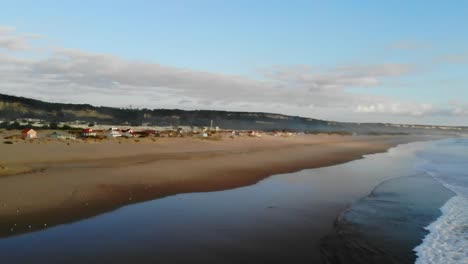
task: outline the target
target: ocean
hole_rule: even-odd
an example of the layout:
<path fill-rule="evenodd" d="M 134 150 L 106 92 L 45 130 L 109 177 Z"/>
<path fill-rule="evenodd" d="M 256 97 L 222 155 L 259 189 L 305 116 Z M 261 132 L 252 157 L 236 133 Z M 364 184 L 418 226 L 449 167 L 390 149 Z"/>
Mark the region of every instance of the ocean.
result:
<path fill-rule="evenodd" d="M 448 189 L 452 191 L 455 195 L 447 201 L 441 209 L 442 215 L 435 221 L 425 228 L 430 233 L 424 238 L 423 243 L 414 249 L 417 256 L 416 264 L 437 263 L 451 263 L 455 264 L 460 263 L 468 264 L 468 139 L 452 139 L 435 143 L 425 151 L 418 153 L 418 155 L 422 160 L 418 167 L 421 171 L 430 175 Z"/>
<path fill-rule="evenodd" d="M 321 241 L 326 263 L 384 263 L 399 264 L 403 263 L 432 264 L 468 264 L 468 139 L 449 139 L 438 141 L 422 143 L 420 147 L 407 152 L 413 154 L 408 156 L 408 160 L 412 165 L 412 169 L 405 170 L 402 175 L 382 182 L 368 195 L 357 201 L 340 215 L 335 224 L 335 232 Z"/>

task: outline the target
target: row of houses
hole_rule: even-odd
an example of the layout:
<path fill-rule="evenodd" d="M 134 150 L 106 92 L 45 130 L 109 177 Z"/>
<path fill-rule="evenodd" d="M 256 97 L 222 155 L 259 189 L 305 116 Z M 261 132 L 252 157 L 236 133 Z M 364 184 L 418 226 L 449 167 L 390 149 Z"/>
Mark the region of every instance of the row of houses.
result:
<path fill-rule="evenodd" d="M 37 133 L 34 129 L 30 128 L 27 128 L 22 131 L 21 137 L 24 139 L 34 139 L 38 137 L 37 134 Z M 76 139 L 76 137 L 70 134 L 65 134 L 57 132 L 53 132 L 47 136 L 48 138 L 59 139 Z"/>
<path fill-rule="evenodd" d="M 172 130 L 165 130 L 161 131 L 151 130 L 135 131 L 130 128 L 126 129 L 121 129 L 112 127 L 107 130 L 94 130 L 89 127 L 73 134 L 72 132 L 66 134 L 55 131 L 47 136 L 47 137 L 55 139 L 75 139 L 79 137 L 84 138 L 99 138 L 101 139 L 106 138 L 110 139 L 122 137 L 128 138 L 139 137 L 180 137 L 189 136 L 206 138 L 216 134 L 224 134 L 229 135 L 232 137 L 240 137 L 244 136 L 255 137 L 260 137 L 264 134 L 267 134 L 277 136 L 290 136 L 294 134 L 286 132 L 273 132 L 267 133 L 253 130 L 247 131 L 230 130 L 216 131 L 203 130 L 199 131 L 186 131 L 182 129 Z M 33 128 L 29 128 L 22 131 L 22 138 L 27 139 L 32 139 L 37 138 L 37 133 Z"/>
<path fill-rule="evenodd" d="M 76 135 L 83 138 L 94 137 L 104 137 L 111 138 L 124 137 L 128 138 L 135 137 L 141 137 L 162 136 L 166 135 L 171 137 L 180 135 L 183 133 L 181 130 L 175 131 L 164 131 L 146 130 L 137 132 L 131 129 L 123 129 L 111 128 L 107 131 L 99 130 L 94 130 L 91 128 L 85 128 Z M 31 128 L 27 128 L 22 131 L 21 136 L 24 139 L 34 139 L 38 137 L 37 132 Z M 76 139 L 76 136 L 69 134 L 65 134 L 57 132 L 54 132 L 46 137 L 57 139 Z"/>
<path fill-rule="evenodd" d="M 191 131 L 187 132 L 182 129 L 158 131 L 154 130 L 145 130 L 137 132 L 131 129 L 126 129 L 110 128 L 106 131 L 100 130 L 94 130 L 90 128 L 87 128 L 81 131 L 81 137 L 85 138 L 90 137 L 104 136 L 110 139 L 112 138 L 123 137 L 129 138 L 134 137 L 174 137 L 191 136 L 208 137 L 215 133 L 224 133 L 231 134 L 231 136 L 239 136 L 262 137 L 262 132 L 253 130 L 249 131 L 238 131 L 234 130 L 226 131 L 220 131 L 219 129 L 213 130 L 205 130 Z"/>
<path fill-rule="evenodd" d="M 142 137 L 155 136 L 159 135 L 160 132 L 153 130 L 146 130 L 137 132 L 129 128 L 130 129 L 123 129 L 123 130 L 116 128 L 110 128 L 106 131 L 100 130 L 94 130 L 90 128 L 86 128 L 81 131 L 80 135 L 85 138 L 90 137 L 96 137 L 99 135 L 104 136 L 108 138 L 127 137 L 127 138 L 136 137 Z"/>
<path fill-rule="evenodd" d="M 138 136 L 138 133 L 137 133 L 131 129 L 126 129 L 122 130 L 115 128 L 110 128 L 106 134 L 107 138 L 125 137 L 129 138 Z"/>

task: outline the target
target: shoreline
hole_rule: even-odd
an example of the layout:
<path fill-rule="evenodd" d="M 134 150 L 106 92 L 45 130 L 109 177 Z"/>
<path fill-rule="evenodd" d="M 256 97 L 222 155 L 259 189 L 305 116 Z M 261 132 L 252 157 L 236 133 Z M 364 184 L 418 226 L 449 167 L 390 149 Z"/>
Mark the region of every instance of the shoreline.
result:
<path fill-rule="evenodd" d="M 425 263 L 435 261 L 461 263 L 466 257 L 460 249 L 465 247 L 466 241 L 463 236 L 463 232 L 459 232 L 466 224 L 462 209 L 466 207 L 466 200 L 463 193 L 464 188 L 463 181 L 456 181 L 466 176 L 464 164 L 458 161 L 466 159 L 466 140 L 455 140 L 451 139 L 432 142 L 419 152 L 414 162 L 414 174 L 393 178 L 383 181 L 373 189 L 369 195 L 363 197 L 346 209 L 342 211 L 335 221 L 333 232 L 322 238 L 321 249 L 325 263 L 347 263 L 351 264 L 372 262 L 387 263 Z"/>
<path fill-rule="evenodd" d="M 374 188 L 370 194 L 362 198 L 341 213 L 336 219 L 333 232 L 321 239 L 321 250 L 324 263 L 331 264 L 344 264 L 367 263 L 375 262 L 392 264 L 403 263 L 415 263 L 417 256 L 414 248 L 421 244 L 429 232 L 425 227 L 438 219 L 442 213 L 440 209 L 453 197 L 454 193 L 428 174 L 422 172 L 417 174 L 397 177 L 382 182 Z M 414 190 L 415 185 L 426 190 L 422 191 Z"/>
<path fill-rule="evenodd" d="M 334 165 L 362 158 L 364 155 L 384 152 L 397 145 L 417 141 L 434 139 L 434 137 L 416 136 L 302 136 L 294 138 L 277 138 L 273 137 L 212 141 L 188 139 L 172 139 L 153 142 L 124 143 L 110 142 L 91 144 L 78 143 L 69 145 L 63 143 L 31 144 L 27 143 L 8 146 L 9 150 L 0 154 L 8 163 L 0 165 L 33 169 L 37 173 L 8 175 L 0 176 L 0 237 L 6 237 L 84 219 L 130 204 L 182 193 L 220 191 L 254 184 L 272 175 Z"/>

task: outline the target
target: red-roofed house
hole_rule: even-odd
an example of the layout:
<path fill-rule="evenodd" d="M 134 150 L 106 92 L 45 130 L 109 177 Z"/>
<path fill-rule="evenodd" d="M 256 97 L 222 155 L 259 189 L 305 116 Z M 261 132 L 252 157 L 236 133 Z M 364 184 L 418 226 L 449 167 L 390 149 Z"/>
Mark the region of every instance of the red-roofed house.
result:
<path fill-rule="evenodd" d="M 91 128 L 87 128 L 85 129 L 81 132 L 81 136 L 84 137 L 95 137 L 96 135 L 95 131 L 94 133 L 93 130 Z"/>
<path fill-rule="evenodd" d="M 128 137 L 133 137 L 137 134 L 131 129 L 126 129 L 121 132 L 123 132 L 123 136 Z"/>
<path fill-rule="evenodd" d="M 34 130 L 30 128 L 29 128 L 22 130 L 22 138 L 25 139 L 32 139 L 37 138 L 37 132 Z"/>

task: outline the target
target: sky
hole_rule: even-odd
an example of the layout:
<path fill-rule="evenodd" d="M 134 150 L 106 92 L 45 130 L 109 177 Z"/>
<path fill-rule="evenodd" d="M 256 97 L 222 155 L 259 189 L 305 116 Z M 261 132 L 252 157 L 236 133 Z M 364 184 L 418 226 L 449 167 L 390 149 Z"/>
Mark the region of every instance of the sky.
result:
<path fill-rule="evenodd" d="M 450 125 L 468 125 L 468 15 L 468 1 L 312 1 L 239 0 L 233 1 L 188 0 L 184 1 L 46 1 L 0 1 L 0 93 L 22 96 L 55 102 L 78 103 L 118 107 L 200 109 L 271 112 L 337 121 L 407 123 Z"/>

